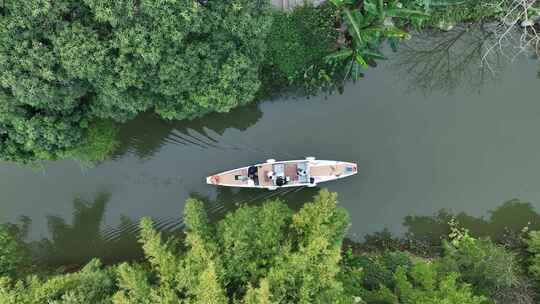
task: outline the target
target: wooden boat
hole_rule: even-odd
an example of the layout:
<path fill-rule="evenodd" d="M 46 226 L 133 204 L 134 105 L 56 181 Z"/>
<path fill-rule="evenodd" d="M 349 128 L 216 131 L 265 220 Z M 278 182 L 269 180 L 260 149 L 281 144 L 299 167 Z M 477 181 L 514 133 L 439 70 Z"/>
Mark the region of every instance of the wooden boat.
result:
<path fill-rule="evenodd" d="M 358 170 L 356 163 L 326 160 L 317 160 L 313 157 L 308 157 L 303 160 L 277 161 L 273 159 L 269 159 L 264 163 L 240 168 L 227 171 L 210 176 L 206 178 L 206 182 L 213 185 L 233 187 L 256 188 L 262 188 L 272 190 L 284 187 L 294 187 L 303 186 L 314 187 L 320 183 L 344 178 L 356 174 Z"/>

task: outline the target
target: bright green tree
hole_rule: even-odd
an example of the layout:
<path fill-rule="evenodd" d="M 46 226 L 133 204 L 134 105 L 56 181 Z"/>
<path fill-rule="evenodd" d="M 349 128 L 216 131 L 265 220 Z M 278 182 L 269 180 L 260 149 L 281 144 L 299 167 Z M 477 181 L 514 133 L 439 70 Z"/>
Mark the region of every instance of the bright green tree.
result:
<path fill-rule="evenodd" d="M 0 302 L 7 304 L 27 304 L 50 303 L 66 304 L 85 303 L 93 303 L 100 304 L 111 303 L 110 296 L 116 289 L 114 268 L 104 269 L 99 261 L 93 260 L 79 272 L 54 276 L 44 280 L 36 276 L 32 276 L 23 281 L 13 282 L 6 277 L 0 278 Z"/>
<path fill-rule="evenodd" d="M 296 214 L 279 201 L 268 202 L 259 207 L 242 207 L 229 215 L 216 225 L 209 224 L 202 202 L 195 200 L 188 200 L 184 218 L 186 226 L 185 251 L 179 250 L 176 242 L 166 241 L 151 226 L 151 220 L 142 221 L 141 241 L 146 255 L 151 265 L 151 273 L 144 274 L 140 266 L 120 265 L 119 280 L 120 291 L 114 296 L 115 303 L 167 303 L 182 301 L 189 303 L 226 303 L 234 298 L 245 303 L 329 303 L 343 298 L 343 288 L 335 276 L 339 272 L 340 248 L 348 223 L 346 212 L 336 207 L 336 195 L 323 190 L 315 199 Z"/>
<path fill-rule="evenodd" d="M 417 263 L 409 270 L 402 267 L 398 268 L 395 274 L 396 286 L 396 293 L 400 303 L 407 304 L 483 304 L 487 303 L 486 298 L 481 296 L 475 296 L 470 285 L 458 283 L 459 274 L 453 273 L 442 275 L 437 271 L 437 265 L 422 261 Z"/>

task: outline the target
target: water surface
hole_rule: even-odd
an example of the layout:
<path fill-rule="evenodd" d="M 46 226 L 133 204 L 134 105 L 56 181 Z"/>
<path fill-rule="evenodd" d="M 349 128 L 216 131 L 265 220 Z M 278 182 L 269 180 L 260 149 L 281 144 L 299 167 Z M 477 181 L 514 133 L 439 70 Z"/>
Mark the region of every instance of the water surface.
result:
<path fill-rule="evenodd" d="M 350 233 L 357 236 L 387 228 L 396 233 L 403 232 L 403 219 L 408 215 L 433 213 L 443 208 L 476 216 L 486 216 L 508 199 L 517 198 L 531 202 L 529 214 L 540 208 L 540 143 L 538 136 L 540 116 L 538 61 L 521 56 L 512 64 L 498 66 L 499 72 L 496 77 L 478 68 L 479 60 L 473 51 L 466 52 L 472 44 L 461 42 L 452 56 L 470 56 L 467 62 L 444 62 L 449 50 L 419 53 L 413 49 L 404 50 L 366 73 L 366 78 L 346 86 L 344 93 L 310 98 L 283 98 L 238 109 L 228 114 L 215 114 L 190 122 L 165 122 L 149 114 L 143 115 L 123 126 L 120 133 L 121 147 L 113 159 L 89 169 L 70 161 L 48 162 L 38 170 L 0 162 L 0 215 L 2 221 L 17 222 L 22 215 L 29 224 L 28 239 L 34 241 L 46 260 L 57 263 L 77 263 L 94 254 L 112 260 L 138 256 L 139 250 L 135 244 L 137 219 L 151 215 L 164 231 L 180 231 L 184 200 L 191 195 L 206 200 L 209 213 L 216 219 L 236 207 L 235 202 L 254 204 L 267 197 L 280 197 L 296 208 L 316 192 L 312 188 L 272 192 L 216 188 L 204 183 L 205 175 L 269 159 L 293 159 L 307 156 L 357 162 L 360 168 L 358 176 L 323 185 L 339 193 L 340 204 L 349 211 L 352 222 Z M 505 212 L 507 218 L 519 217 L 519 211 Z"/>

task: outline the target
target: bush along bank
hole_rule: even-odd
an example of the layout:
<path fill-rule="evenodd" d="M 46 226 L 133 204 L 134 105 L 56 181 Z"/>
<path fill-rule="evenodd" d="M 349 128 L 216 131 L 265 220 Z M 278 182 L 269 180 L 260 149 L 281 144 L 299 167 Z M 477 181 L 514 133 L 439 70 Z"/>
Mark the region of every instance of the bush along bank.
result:
<path fill-rule="evenodd" d="M 412 33 L 428 28 L 448 30 L 458 23 L 494 22 L 493 35 L 502 42 L 515 26 L 523 39 L 517 39 L 517 49 L 524 50 L 538 45 L 539 1 L 504 1 L 482 0 L 477 1 L 449 0 L 331 0 L 317 7 L 305 5 L 286 12 L 272 8 L 268 1 L 198 1 L 178 2 L 156 5 L 151 1 L 134 2 L 125 0 L 108 3 L 92 0 L 63 0 L 44 6 L 39 2 L 1 1 L 0 6 L 0 149 L 0 159 L 21 163 L 68 158 L 90 161 L 104 160 L 115 148 L 115 123 L 122 123 L 145 111 L 155 112 L 165 119 L 190 119 L 214 112 L 227 112 L 234 108 L 271 96 L 278 92 L 292 92 L 310 95 L 342 88 L 346 81 L 360 78 L 368 67 L 385 58 L 381 51 L 382 45 L 389 44 L 396 52 L 400 42 L 410 38 Z M 496 44 L 488 50 L 498 49 Z"/>
<path fill-rule="evenodd" d="M 337 206 L 337 195 L 324 190 L 296 213 L 279 200 L 268 201 L 259 206 L 241 206 L 214 225 L 209 222 L 202 202 L 192 199 L 188 200 L 184 212 L 185 236 L 166 238 L 154 229 L 151 219 L 141 220 L 139 240 L 145 254 L 145 260 L 106 266 L 94 259 L 81 269 L 70 273 L 46 273 L 27 266 L 17 255 L 25 246 L 5 227 L 0 228 L 0 302 L 5 303 L 194 303 L 351 303 L 378 304 L 382 303 L 439 304 L 537 303 L 540 290 L 540 232 L 524 231 L 521 239 L 522 249 L 510 249 L 487 238 L 476 238 L 455 222 L 450 222 L 450 233 L 442 239 L 442 250 L 436 255 L 423 257 L 410 251 L 393 248 L 374 248 L 358 251 L 345 244 L 344 238 L 349 224 L 347 212 Z"/>

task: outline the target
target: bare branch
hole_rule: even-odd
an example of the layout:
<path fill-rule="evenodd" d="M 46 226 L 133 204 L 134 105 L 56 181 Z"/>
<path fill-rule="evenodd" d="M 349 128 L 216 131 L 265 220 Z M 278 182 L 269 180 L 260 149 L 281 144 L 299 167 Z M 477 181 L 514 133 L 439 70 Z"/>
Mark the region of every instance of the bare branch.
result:
<path fill-rule="evenodd" d="M 498 52 L 512 62 L 521 54 L 533 51 L 540 56 L 540 36 L 536 28 L 536 20 L 531 20 L 531 15 L 538 15 L 539 11 L 536 7 L 539 0 L 501 0 L 497 5 L 505 9 L 505 15 L 501 17 L 497 23 L 492 25 L 492 33 L 495 38 L 493 43 L 487 46 L 483 56 L 482 61 L 492 73 L 496 72 L 490 64 L 488 59 L 494 52 Z"/>

